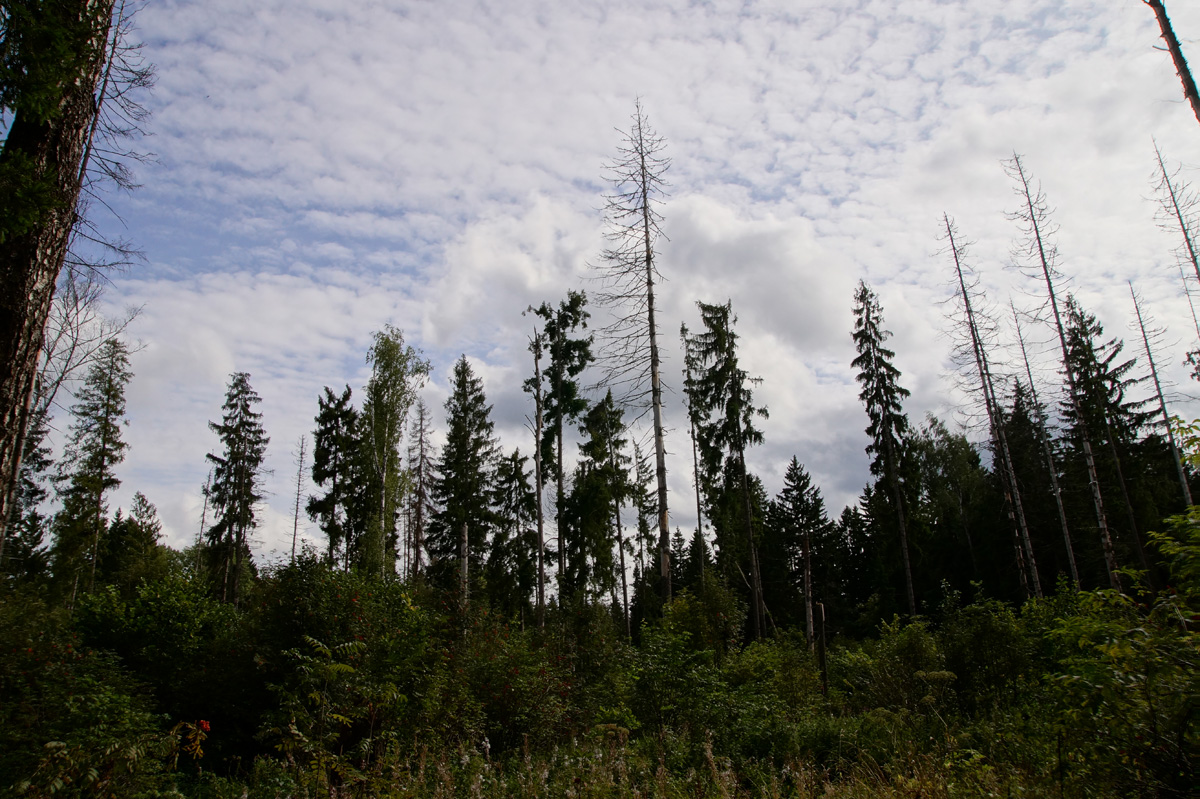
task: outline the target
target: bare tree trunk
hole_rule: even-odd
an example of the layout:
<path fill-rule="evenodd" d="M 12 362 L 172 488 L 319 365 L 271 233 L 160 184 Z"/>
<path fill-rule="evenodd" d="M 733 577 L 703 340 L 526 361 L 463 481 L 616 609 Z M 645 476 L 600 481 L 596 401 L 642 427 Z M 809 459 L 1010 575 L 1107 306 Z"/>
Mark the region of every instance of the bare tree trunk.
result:
<path fill-rule="evenodd" d="M 534 455 L 538 544 L 537 558 L 538 570 L 537 597 L 537 623 L 540 628 L 545 626 L 545 537 L 543 499 L 544 489 L 544 480 L 542 458 L 543 416 L 543 402 L 540 365 L 542 346 L 541 334 L 536 333 L 531 340 L 530 347 L 534 354 L 535 374 L 534 378 L 535 394 L 535 432 Z"/>
<path fill-rule="evenodd" d="M 1170 419 L 1149 340 L 1146 328 L 1136 295 L 1130 282 L 1131 297 L 1133 301 L 1138 322 L 1157 395 L 1164 426 L 1168 440 L 1173 461 L 1175 465 L 1186 505 L 1190 507 L 1193 503 L 1181 457 L 1177 447 Z"/>
<path fill-rule="evenodd" d="M 748 477 L 744 456 L 744 446 L 739 439 L 738 446 L 738 460 L 741 471 L 746 532 L 751 571 L 752 615 L 752 632 L 755 639 L 760 639 L 764 631 L 764 613 L 761 575 L 754 536 L 752 511 Z"/>
<path fill-rule="evenodd" d="M 1057 475 L 1057 467 L 1048 436 L 1047 423 L 1041 407 L 1033 377 L 1015 305 L 1010 305 L 1014 318 L 1014 322 L 1030 388 L 1030 393 L 1036 417 L 1038 436 L 1043 449 L 1058 513 L 1073 586 L 1078 590 L 1080 586 L 1079 576 L 1068 525 L 1062 494 Z"/>
<path fill-rule="evenodd" d="M 890 430 L 885 430 L 886 446 L 886 460 L 885 465 L 900 529 L 902 559 L 906 581 L 906 592 L 910 615 L 915 617 L 917 613 L 908 543 L 907 522 L 896 462 L 895 443 Z"/>
<path fill-rule="evenodd" d="M 614 526 L 619 555 L 619 565 L 621 580 L 623 614 L 626 628 L 627 639 L 631 639 L 631 620 L 629 612 L 629 606 L 623 533 L 621 522 L 621 502 L 620 497 L 614 484 Z M 616 459 L 610 442 L 609 454 L 610 466 L 614 482 L 619 484 Z"/>
<path fill-rule="evenodd" d="M 693 469 L 697 515 L 697 534 L 703 536 L 702 509 L 700 486 L 700 474 L 698 468 L 698 458 L 697 445 L 695 435 L 695 424 L 689 412 L 689 432 L 693 453 Z"/>
<path fill-rule="evenodd" d="M 961 262 L 961 250 L 954 238 L 954 227 L 945 213 L 944 221 L 951 252 L 953 257 L 973 354 L 976 364 L 985 406 L 994 442 L 999 452 L 1005 497 L 1014 534 L 1024 546 L 1024 557 L 1020 557 L 1021 547 L 1019 543 L 1017 563 L 1023 588 L 1028 596 L 1029 588 L 1026 579 L 1027 568 L 1034 595 L 1039 598 L 1043 596 L 1030 535 L 1013 462 L 983 340 L 980 334 Z"/>
<path fill-rule="evenodd" d="M 565 502 L 564 468 L 563 463 L 563 420 L 560 413 L 556 431 L 556 506 L 555 511 L 558 542 L 558 570 L 557 577 L 559 606 L 562 606 L 566 592 L 567 562 L 567 544 L 563 521 L 563 506 Z"/>
<path fill-rule="evenodd" d="M 1200 280 L 1200 255 L 1198 255 L 1193 233 L 1188 224 L 1183 205 L 1189 205 L 1186 199 L 1180 197 L 1180 187 L 1172 183 L 1170 175 L 1165 166 L 1165 162 L 1161 152 L 1155 143 L 1156 158 L 1160 169 L 1161 181 L 1158 189 L 1166 191 L 1167 196 L 1162 204 L 1164 210 L 1170 214 L 1179 226 L 1189 262 L 1192 264 L 1198 280 Z"/>
<path fill-rule="evenodd" d="M 619 567 L 621 575 L 621 584 L 623 613 L 626 627 L 627 639 L 631 639 L 631 618 L 629 610 L 629 604 L 623 531 L 620 519 L 621 507 L 619 501 L 615 507 L 615 524 L 619 555 Z"/>
<path fill-rule="evenodd" d="M 413 575 L 421 575 L 424 568 L 424 535 L 426 523 L 425 514 L 427 505 L 428 451 L 426 407 L 423 401 L 417 401 L 417 434 L 415 444 L 417 449 L 416 492 L 413 519 Z"/>
<path fill-rule="evenodd" d="M 1150 573 L 1150 564 L 1144 549 L 1137 526 L 1136 517 L 1123 473 L 1120 456 L 1115 443 L 1115 432 L 1106 412 L 1104 416 L 1110 453 L 1112 457 L 1117 479 L 1120 486 L 1127 514 L 1127 519 L 1138 556 L 1143 568 Z"/>
<path fill-rule="evenodd" d="M 1045 282 L 1061 349 L 1063 367 L 1068 383 L 1069 397 L 1079 424 L 1084 455 L 1110 586 L 1118 591 L 1122 589 L 1115 553 L 1105 511 L 1089 434 L 1082 409 L 1076 378 L 1070 365 L 1065 332 L 1050 271 L 1050 263 L 1042 236 L 1041 226 L 1044 210 L 1040 203 L 1035 203 L 1034 194 L 1019 158 L 1015 153 L 1013 158 L 1014 170 L 1023 185 L 1021 191 L 1029 215 L 1027 220 L 1036 245 L 1039 263 Z"/>
<path fill-rule="evenodd" d="M 1197 91 L 1197 87 L 1172 27 L 1165 8 L 1161 0 L 1142 0 L 1155 11 L 1162 37 L 1165 41 L 1177 73 L 1181 81 L 1184 95 L 1190 104 L 1198 122 L 1200 122 L 1200 95 Z"/>
<path fill-rule="evenodd" d="M 1027 575 L 1028 571 L 1025 561 L 1018 532 L 1014 523 L 1012 527 L 1014 551 L 1014 559 L 1017 566 L 1019 578 L 1023 599 L 1027 599 L 1032 596 Z M 1010 505 L 1007 509 L 1010 521 L 1014 518 Z"/>
<path fill-rule="evenodd" d="M 811 540 L 811 531 L 806 528 L 804 533 L 803 544 L 803 573 L 805 604 L 806 638 L 810 651 L 814 645 L 814 610 L 812 598 Z"/>
<path fill-rule="evenodd" d="M 210 469 L 203 491 L 203 495 L 202 514 L 200 528 L 196 541 L 196 572 L 199 576 L 201 568 L 201 559 L 203 539 L 206 530 L 207 512 L 212 476 L 212 469 Z"/>
<path fill-rule="evenodd" d="M 651 377 L 657 482 L 660 565 L 663 600 L 670 601 L 672 594 L 671 567 L 669 541 L 669 526 L 665 456 L 665 443 L 662 408 L 662 393 L 660 377 L 660 364 L 656 333 L 654 306 L 652 251 L 649 245 L 650 230 L 648 221 L 646 227 L 647 246 L 646 251 L 647 311 L 649 322 L 649 337 L 651 360 Z"/>
<path fill-rule="evenodd" d="M 298 535 L 298 527 L 301 499 L 303 473 L 306 450 L 306 436 L 302 435 L 299 441 L 299 446 L 297 460 L 297 470 L 296 493 L 294 509 L 294 519 L 293 536 L 291 554 L 291 562 L 295 564 L 295 554 Z"/>
<path fill-rule="evenodd" d="M 104 69 L 107 37 L 111 23 L 113 0 L 75 0 L 77 20 L 86 24 L 87 37 L 78 43 L 84 54 L 74 79 L 61 82 L 62 92 L 49 118 L 41 119 L 21 108 L 14 117 L 0 153 L 0 166 L 27 164 L 35 181 L 44 181 L 53 196 L 53 205 L 31 226 L 0 244 L 0 541 L 6 537 L 15 494 L 45 326 L 49 313 L 56 281 L 66 255 L 81 187 L 80 170 L 98 108 L 94 96 Z"/>

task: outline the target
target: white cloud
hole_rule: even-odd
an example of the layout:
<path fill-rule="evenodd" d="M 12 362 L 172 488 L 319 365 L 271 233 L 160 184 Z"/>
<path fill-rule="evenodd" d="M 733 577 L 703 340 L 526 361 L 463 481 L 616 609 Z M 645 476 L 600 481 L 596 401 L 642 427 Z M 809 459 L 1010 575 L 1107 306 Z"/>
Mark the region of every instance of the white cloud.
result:
<path fill-rule="evenodd" d="M 121 499 L 140 489 L 159 505 L 175 544 L 194 536 L 207 453 L 229 371 L 247 370 L 261 396 L 269 435 L 272 498 L 262 533 L 263 550 L 291 548 L 291 447 L 310 426 L 322 385 L 362 387 L 370 332 L 391 321 L 434 360 L 435 374 L 426 393 L 438 424 L 450 364 L 465 351 L 483 377 L 506 447 L 524 443 L 527 306 L 560 299 L 600 253 L 602 175 L 640 94 L 672 157 L 660 326 L 669 370 L 679 371 L 677 327 L 696 318 L 694 300 L 734 302 L 749 370 L 764 377 L 759 395 L 771 409 L 766 446 L 751 458 L 773 492 L 792 453 L 809 467 L 834 512 L 866 482 L 865 421 L 850 367 L 851 292 L 860 277 L 872 283 L 882 301 L 915 424 L 930 410 L 947 416 L 960 397 L 947 378 L 949 347 L 941 308 L 950 275 L 936 235 L 943 211 L 955 216 L 988 291 L 1000 302 L 1037 286 L 1006 267 L 1017 228 L 1004 217 L 1016 204 L 999 161 L 1020 151 L 1051 199 L 1065 273 L 1111 334 L 1127 334 L 1129 278 L 1174 338 L 1190 342 L 1191 319 L 1178 291 L 1169 237 L 1155 228 L 1150 201 L 1154 135 L 1170 159 L 1197 162 L 1196 127 L 1148 9 L 1138 0 L 1004 3 L 868 0 L 855 3 L 440 3 L 164 0 L 143 10 L 139 26 L 161 80 L 151 101 L 158 165 L 141 170 L 142 190 L 116 202 L 151 263 L 114 284 L 113 304 L 145 303 L 129 400 L 131 447 Z M 676 394 L 669 397 L 672 503 L 681 527 L 691 523 L 687 443 Z M 1200 31 L 1200 9 L 1180 4 L 1171 13 L 1188 51 Z M 1186 385 L 1179 350 L 1163 358 L 1177 383 Z"/>

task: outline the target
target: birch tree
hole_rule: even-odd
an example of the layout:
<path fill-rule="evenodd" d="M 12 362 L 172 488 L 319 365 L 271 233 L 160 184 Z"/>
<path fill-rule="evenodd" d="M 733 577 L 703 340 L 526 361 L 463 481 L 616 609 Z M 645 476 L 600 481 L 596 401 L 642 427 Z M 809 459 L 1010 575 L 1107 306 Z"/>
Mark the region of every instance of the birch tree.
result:
<path fill-rule="evenodd" d="M 405 491 L 399 446 L 410 408 L 429 373 L 430 365 L 413 347 L 405 344 L 402 332 L 387 324 L 384 329 L 374 334 L 374 342 L 366 360 L 372 368 L 372 375 L 367 385 L 361 417 L 365 428 L 363 444 L 372 473 L 372 510 L 362 549 L 360 566 L 366 573 L 381 576 L 394 571 L 397 539 L 396 526 Z"/>

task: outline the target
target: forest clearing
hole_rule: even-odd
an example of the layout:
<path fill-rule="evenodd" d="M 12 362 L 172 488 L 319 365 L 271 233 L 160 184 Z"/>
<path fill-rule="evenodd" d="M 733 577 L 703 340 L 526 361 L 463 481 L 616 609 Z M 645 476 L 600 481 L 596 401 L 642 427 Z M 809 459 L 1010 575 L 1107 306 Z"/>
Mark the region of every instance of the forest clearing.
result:
<path fill-rule="evenodd" d="M 1055 5 L 1036 0 L 987 16 L 965 2 L 778 7 L 663 3 L 513 14 L 490 3 L 433 11 L 413 2 L 350 10 L 264 1 L 258 8 L 95 0 L 0 2 L 0 361 L 0 795 L 27 797 L 989 797 L 1192 797 L 1200 784 L 1200 401 L 1200 198 L 1186 157 L 1200 139 L 1200 104 L 1179 19 L 1200 26 L 1200 14 L 1151 0 Z"/>

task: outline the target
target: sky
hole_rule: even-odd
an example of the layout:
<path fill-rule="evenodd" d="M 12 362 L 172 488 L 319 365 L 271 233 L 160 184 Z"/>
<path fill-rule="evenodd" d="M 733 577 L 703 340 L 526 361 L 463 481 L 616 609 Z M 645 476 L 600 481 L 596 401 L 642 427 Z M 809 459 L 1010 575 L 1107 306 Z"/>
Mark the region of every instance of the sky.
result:
<path fill-rule="evenodd" d="M 137 345 L 127 397 L 129 451 L 110 505 L 126 507 L 137 490 L 158 507 L 168 544 L 186 546 L 199 531 L 207 453 L 220 451 L 213 431 L 231 372 L 250 372 L 270 441 L 256 556 L 265 563 L 285 559 L 291 547 L 299 439 L 311 432 L 322 387 L 365 386 L 371 334 L 391 322 L 433 363 L 423 395 L 441 428 L 451 365 L 463 353 L 482 378 L 502 445 L 529 453 L 531 403 L 520 384 L 531 371 L 529 307 L 586 289 L 603 247 L 605 177 L 639 99 L 670 156 L 658 301 L 665 377 L 671 524 L 688 530 L 696 523 L 681 386 L 678 327 L 698 327 L 697 301 L 733 303 L 745 371 L 762 378 L 754 398 L 769 409 L 764 445 L 749 452 L 749 464 L 773 496 L 793 455 L 810 471 L 833 515 L 855 500 L 869 479 L 864 415 L 852 367 L 853 288 L 865 279 L 879 296 L 914 425 L 932 413 L 979 442 L 986 437 L 952 364 L 952 265 L 938 236 L 944 213 L 953 217 L 988 296 L 998 306 L 1036 307 L 1038 285 L 1013 266 L 1021 231 L 1008 215 L 1020 205 L 1001 163 L 1018 152 L 1050 201 L 1064 286 L 1136 355 L 1128 280 L 1164 333 L 1156 358 L 1174 384 L 1175 412 L 1200 416 L 1182 360 L 1197 339 L 1173 252 L 1178 242 L 1155 221 L 1153 140 L 1190 181 L 1200 160 L 1200 126 L 1186 103 L 1151 10 L 1140 0 L 780 0 L 776 2 L 640 2 L 229 0 L 156 0 L 138 12 L 135 31 L 157 73 L 145 146 L 156 158 L 137 169 L 138 191 L 109 198 L 121 221 L 106 222 L 144 250 L 144 261 L 113 277 L 105 298 L 111 311 L 142 308 L 127 337 Z M 1186 54 L 1200 66 L 1200 5 L 1178 1 L 1167 4 Z M 1028 327 L 1045 395 L 1059 391 L 1047 327 Z M 1000 330 L 996 359 L 1011 358 L 1011 323 Z M 300 537 L 315 542 L 320 534 L 301 514 Z"/>

